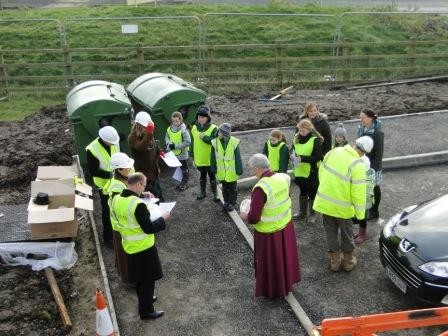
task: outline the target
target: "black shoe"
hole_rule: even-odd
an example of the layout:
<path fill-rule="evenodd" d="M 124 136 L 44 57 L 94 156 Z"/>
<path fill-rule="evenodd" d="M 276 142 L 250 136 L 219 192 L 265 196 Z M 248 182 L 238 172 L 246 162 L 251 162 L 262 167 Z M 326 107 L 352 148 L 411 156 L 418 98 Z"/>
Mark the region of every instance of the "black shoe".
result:
<path fill-rule="evenodd" d="M 156 319 L 164 315 L 164 311 L 155 311 L 149 313 L 141 314 L 140 315 L 140 319 L 143 320 Z"/>
<path fill-rule="evenodd" d="M 231 204 L 227 204 L 227 205 L 224 209 L 226 210 L 224 211 L 230 212 L 234 210 L 234 206 Z"/>

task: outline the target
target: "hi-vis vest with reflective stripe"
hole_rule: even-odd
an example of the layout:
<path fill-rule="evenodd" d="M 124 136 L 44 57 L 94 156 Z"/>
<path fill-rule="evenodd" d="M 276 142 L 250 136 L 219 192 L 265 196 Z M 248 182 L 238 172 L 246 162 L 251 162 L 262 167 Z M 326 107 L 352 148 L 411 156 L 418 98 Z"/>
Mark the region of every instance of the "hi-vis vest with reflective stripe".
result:
<path fill-rule="evenodd" d="M 173 132 L 170 127 L 167 128 L 167 133 L 169 138 L 171 142 L 172 143 L 176 145 L 182 143 L 182 131 L 180 128 L 177 132 Z M 180 154 L 181 154 L 182 150 L 180 149 L 172 149 L 173 153 L 177 156 Z"/>
<path fill-rule="evenodd" d="M 110 214 L 111 224 L 114 231 L 118 231 L 117 226 L 117 220 L 116 215 L 113 209 L 112 201 L 113 197 L 118 196 L 117 194 L 120 194 L 127 187 L 125 183 L 124 182 L 113 177 L 108 184 L 106 188 L 106 191 L 109 196 L 108 201 L 109 208 L 110 210 Z"/>
<path fill-rule="evenodd" d="M 366 206 L 366 179 L 365 164 L 356 151 L 349 145 L 342 147 L 337 147 L 327 153 L 319 170 L 319 188 L 314 203 L 313 209 L 319 212 L 336 218 L 349 219 L 355 216 L 358 219 L 364 219 Z"/>
<path fill-rule="evenodd" d="M 193 150 L 194 162 L 197 167 L 210 166 L 211 144 L 208 144 L 198 137 L 202 133 L 206 136 L 212 136 L 213 131 L 218 127 L 212 123 L 205 132 L 199 132 L 196 125 L 193 126 L 191 132 L 193 139 Z"/>
<path fill-rule="evenodd" d="M 141 199 L 135 196 L 122 197 L 121 194 L 114 197 L 112 201 L 113 210 L 115 213 L 117 219 L 116 228 L 120 232 L 122 239 L 122 245 L 125 252 L 129 254 L 134 254 L 145 250 L 151 247 L 155 244 L 155 238 L 154 234 L 146 234 L 141 228 L 135 217 L 135 212 L 137 205 L 144 202 Z"/>
<path fill-rule="evenodd" d="M 104 171 L 111 172 L 113 171 L 110 165 L 110 161 L 111 155 L 119 151 L 118 145 L 112 145 L 110 148 L 111 153 L 109 154 L 99 141 L 99 138 L 97 138 L 86 147 L 86 151 L 90 151 L 94 157 L 99 160 L 99 168 Z M 109 179 L 102 178 L 93 176 L 93 180 L 95 185 L 100 189 L 101 189 L 105 186 Z"/>
<path fill-rule="evenodd" d="M 281 148 L 286 144 L 283 142 L 276 146 L 272 146 L 272 145 L 269 140 L 266 142 L 268 154 L 267 156 L 269 160 L 270 165 L 270 169 L 274 172 L 278 172 L 280 167 L 280 152 Z"/>
<path fill-rule="evenodd" d="M 236 173 L 235 166 L 235 159 L 234 152 L 240 142 L 240 140 L 230 135 L 225 151 L 220 139 L 218 138 L 213 139 L 211 143 L 215 151 L 216 164 L 217 166 L 216 178 L 220 181 L 232 182 L 237 181 L 238 177 Z"/>
<path fill-rule="evenodd" d="M 294 146 L 294 151 L 296 156 L 310 156 L 313 150 L 314 144 L 314 139 L 316 139 L 316 137 L 311 137 L 307 142 L 303 144 L 295 143 Z M 311 168 L 311 164 L 307 162 L 300 162 L 300 164 L 294 168 L 294 176 L 297 177 L 308 177 L 310 174 Z"/>
<path fill-rule="evenodd" d="M 292 217 L 291 212 L 291 200 L 289 194 L 290 177 L 286 174 L 282 173 L 276 173 L 270 177 L 264 177 L 260 179 L 254 187 L 255 188 L 260 187 L 266 195 L 266 202 L 263 208 L 260 221 L 254 225 L 255 230 L 262 233 L 270 233 L 278 231 L 282 229 L 290 222 Z"/>

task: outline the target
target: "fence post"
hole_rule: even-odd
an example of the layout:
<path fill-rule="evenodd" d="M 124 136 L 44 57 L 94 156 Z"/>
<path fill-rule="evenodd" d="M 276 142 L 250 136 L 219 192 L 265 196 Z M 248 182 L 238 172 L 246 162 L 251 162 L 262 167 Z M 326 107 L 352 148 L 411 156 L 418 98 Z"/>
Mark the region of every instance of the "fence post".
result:
<path fill-rule="evenodd" d="M 349 52 L 349 50 L 348 39 L 344 38 L 343 41 L 342 51 L 343 61 L 343 68 L 345 68 L 344 72 L 343 73 L 343 81 L 345 82 L 349 82 L 351 78 L 351 75 L 350 70 L 348 70 L 350 66 L 350 63 L 348 58 L 350 50 Z"/>
<path fill-rule="evenodd" d="M 0 98 L 6 98 L 8 95 L 8 83 L 6 69 L 4 61 L 3 51 L 2 50 L 2 46 L 0 46 L 0 83 L 3 82 L 4 84 L 4 86 L 2 91 L 0 91 Z M 0 88 L 1 89 L 2 89 L 1 85 Z"/>
<path fill-rule="evenodd" d="M 65 72 L 66 82 L 69 88 L 71 88 L 74 86 L 73 69 L 71 60 L 71 56 L 70 49 L 68 44 L 64 44 L 63 46 L 63 50 L 64 66 Z"/>
<path fill-rule="evenodd" d="M 143 74 L 144 70 L 144 53 L 142 47 L 143 49 L 143 44 L 142 42 L 138 42 L 136 46 L 137 48 L 137 55 L 138 73 L 139 75 Z"/>
<path fill-rule="evenodd" d="M 207 51 L 207 74 L 208 82 L 211 87 L 216 83 L 214 83 L 215 81 L 214 74 L 211 73 L 215 70 L 214 59 L 214 51 L 212 47 L 210 46 L 208 46 Z"/>
<path fill-rule="evenodd" d="M 283 51 L 281 43 L 282 42 L 277 40 L 276 43 L 276 50 L 275 48 L 276 56 L 276 64 L 277 82 L 279 86 L 279 87 L 283 87 L 283 83 L 282 64 L 282 57 Z"/>
<path fill-rule="evenodd" d="M 409 47 L 408 52 L 409 57 L 408 59 L 410 70 L 411 71 L 409 71 L 411 75 L 415 75 L 416 71 L 416 41 L 414 37 L 412 38 L 411 38 Z"/>

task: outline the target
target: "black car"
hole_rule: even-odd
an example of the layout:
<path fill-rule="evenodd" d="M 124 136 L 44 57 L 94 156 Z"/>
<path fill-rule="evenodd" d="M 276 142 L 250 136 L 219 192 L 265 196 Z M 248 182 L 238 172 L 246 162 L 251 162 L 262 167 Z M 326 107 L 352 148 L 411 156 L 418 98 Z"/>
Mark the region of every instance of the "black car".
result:
<path fill-rule="evenodd" d="M 448 194 L 435 199 L 416 205 L 407 208 L 392 217 L 385 226 L 381 233 L 379 240 L 380 258 L 386 273 L 392 281 L 403 293 L 412 295 L 421 300 L 435 304 L 448 305 Z"/>

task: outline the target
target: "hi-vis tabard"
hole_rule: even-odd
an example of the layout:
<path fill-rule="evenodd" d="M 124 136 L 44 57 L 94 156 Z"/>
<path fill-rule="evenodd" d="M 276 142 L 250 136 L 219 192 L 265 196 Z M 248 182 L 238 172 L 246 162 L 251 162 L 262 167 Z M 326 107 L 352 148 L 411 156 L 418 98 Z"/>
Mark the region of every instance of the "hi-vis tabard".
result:
<path fill-rule="evenodd" d="M 281 173 L 276 173 L 269 177 L 262 177 L 254 187 L 254 189 L 258 187 L 262 189 L 266 195 L 266 202 L 263 208 L 260 221 L 254 225 L 256 231 L 263 233 L 270 233 L 278 231 L 282 229 L 290 222 L 292 217 L 291 212 L 291 200 L 289 194 L 290 178 L 287 174 Z"/>
<path fill-rule="evenodd" d="M 168 137 L 170 140 L 170 142 L 176 145 L 182 143 L 182 131 L 179 127 L 179 130 L 176 132 L 172 131 L 170 126 L 167 129 L 167 133 Z M 173 153 L 177 156 L 181 154 L 182 150 L 180 149 L 172 149 Z"/>
<path fill-rule="evenodd" d="M 108 201 L 109 210 L 110 208 L 110 213 L 111 225 L 114 231 L 118 231 L 117 226 L 116 228 L 117 222 L 117 220 L 116 215 L 113 209 L 112 201 L 114 197 L 121 193 L 127 187 L 125 183 L 124 182 L 113 177 L 114 178 L 111 178 L 109 182 L 105 188 L 106 194 L 110 195 L 109 196 Z"/>
<path fill-rule="evenodd" d="M 266 144 L 267 146 L 267 156 L 269 160 L 270 165 L 270 169 L 274 172 L 278 172 L 280 168 L 280 152 L 285 143 L 283 142 L 276 146 L 272 146 L 271 142 L 268 140 Z"/>
<path fill-rule="evenodd" d="M 210 166 L 211 144 L 208 144 L 198 137 L 201 133 L 207 136 L 211 136 L 213 132 L 218 126 L 211 124 L 209 128 L 205 132 L 200 132 L 195 124 L 192 128 L 191 132 L 193 140 L 193 157 L 196 167 Z"/>
<path fill-rule="evenodd" d="M 224 150 L 221 140 L 218 138 L 213 139 L 211 143 L 213 148 L 214 148 L 217 168 L 216 177 L 219 181 L 233 182 L 238 180 L 238 175 L 236 174 L 235 165 L 235 157 L 234 152 L 240 142 L 240 140 L 230 135 L 226 148 Z"/>
<path fill-rule="evenodd" d="M 316 139 L 316 137 L 311 137 L 305 144 L 294 143 L 294 151 L 296 156 L 310 156 L 312 153 L 314 145 L 314 139 Z M 302 162 L 294 168 L 294 176 L 297 177 L 308 177 L 310 174 L 311 168 L 311 164 L 307 162 Z"/>
<path fill-rule="evenodd" d="M 336 218 L 349 219 L 355 217 L 358 219 L 364 219 L 366 207 L 366 178 L 365 165 L 356 150 L 349 145 L 342 147 L 337 147 L 327 153 L 319 170 L 319 188 L 315 199 L 313 209 L 319 212 Z"/>
<path fill-rule="evenodd" d="M 110 165 L 110 159 L 112 154 L 119 152 L 119 148 L 118 145 L 112 145 L 110 148 L 110 156 L 107 151 L 101 144 L 99 141 L 99 138 L 97 138 L 86 147 L 86 151 L 90 151 L 93 156 L 98 159 L 99 163 L 99 168 L 104 171 L 111 172 L 113 171 Z M 105 186 L 109 179 L 97 177 L 93 176 L 93 181 L 96 186 L 101 189 Z"/>
<path fill-rule="evenodd" d="M 129 254 L 134 254 L 145 250 L 155 245 L 155 234 L 146 234 L 141 228 L 135 217 L 135 212 L 137 205 L 144 202 L 141 199 L 135 196 L 124 197 L 119 194 L 112 199 L 112 207 L 117 219 L 116 228 L 120 232 L 122 239 L 122 245 L 125 252 Z"/>

